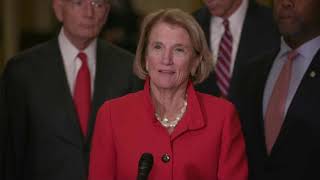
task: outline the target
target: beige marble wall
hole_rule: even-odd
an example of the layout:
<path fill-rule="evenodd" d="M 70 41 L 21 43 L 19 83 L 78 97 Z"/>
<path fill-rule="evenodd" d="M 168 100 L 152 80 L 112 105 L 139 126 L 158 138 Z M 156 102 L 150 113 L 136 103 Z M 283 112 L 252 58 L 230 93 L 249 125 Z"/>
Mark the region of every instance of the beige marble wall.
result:
<path fill-rule="evenodd" d="M 161 8 L 179 8 L 184 10 L 188 12 L 191 12 L 200 7 L 202 2 L 201 0 L 132 0 L 135 10 L 136 10 L 141 14 L 146 14 L 153 11 L 157 10 Z"/>
<path fill-rule="evenodd" d="M 6 60 L 7 60 L 15 54 L 18 49 L 19 44 L 20 24 L 19 18 L 18 15 L 19 9 L 18 2 L 21 0 L 5 0 L 3 1 L 2 12 L 2 23 L 3 21 L 2 30 L 3 33 L 2 36 L 3 41 L 2 46 L 3 52 L 2 59 L 0 63 L 0 64 L 4 64 Z"/>

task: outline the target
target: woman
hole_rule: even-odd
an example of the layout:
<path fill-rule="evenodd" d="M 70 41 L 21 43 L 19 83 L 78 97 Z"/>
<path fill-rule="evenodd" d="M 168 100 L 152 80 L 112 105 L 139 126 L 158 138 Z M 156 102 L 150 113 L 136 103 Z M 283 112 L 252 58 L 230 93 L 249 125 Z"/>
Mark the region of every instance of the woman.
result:
<path fill-rule="evenodd" d="M 152 153 L 154 160 L 153 166 L 149 176 L 149 180 L 243 180 L 247 179 L 247 163 L 243 138 L 238 117 L 234 108 L 230 103 L 222 99 L 199 93 L 194 90 L 193 85 L 201 82 L 208 76 L 212 68 L 212 58 L 207 46 L 204 34 L 192 16 L 178 9 L 168 9 L 158 11 L 147 16 L 142 25 L 142 32 L 139 42 L 134 67 L 135 72 L 141 79 L 146 79 L 144 90 L 116 99 L 106 102 L 99 111 L 95 128 L 90 159 L 89 180 L 136 180 L 140 156 L 145 152 Z"/>

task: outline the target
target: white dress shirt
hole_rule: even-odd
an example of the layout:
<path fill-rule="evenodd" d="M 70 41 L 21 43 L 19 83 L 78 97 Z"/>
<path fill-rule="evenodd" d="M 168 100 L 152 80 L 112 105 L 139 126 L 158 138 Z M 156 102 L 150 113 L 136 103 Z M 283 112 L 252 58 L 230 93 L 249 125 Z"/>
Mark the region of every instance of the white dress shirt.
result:
<path fill-rule="evenodd" d="M 230 75 L 232 74 L 238 49 L 238 47 L 241 35 L 242 29 L 249 3 L 249 1 L 247 0 L 243 0 L 241 4 L 237 10 L 228 18 L 229 22 L 229 28 L 233 38 L 232 53 L 231 60 Z M 211 17 L 210 28 L 210 38 L 211 50 L 213 54 L 214 58 L 214 65 L 216 64 L 218 55 L 220 41 L 222 37 L 225 30 L 223 24 L 222 25 L 223 20 L 221 17 L 213 16 Z"/>
<path fill-rule="evenodd" d="M 78 72 L 81 66 L 81 61 L 77 56 L 80 51 L 72 44 L 66 36 L 64 32 L 63 28 L 61 28 L 58 38 L 58 41 L 63 60 L 65 70 L 68 82 L 69 87 L 72 95 L 73 95 L 75 83 L 77 75 Z M 95 39 L 87 48 L 81 51 L 82 52 L 86 53 L 86 54 L 88 58 L 88 65 L 90 73 L 91 85 L 91 95 L 93 95 L 96 66 L 96 55 L 97 39 Z"/>
<path fill-rule="evenodd" d="M 288 97 L 287 97 L 285 106 L 285 110 L 284 114 L 286 115 L 287 111 L 296 92 L 301 82 L 303 77 L 317 52 L 320 48 L 320 36 L 319 36 L 303 44 L 295 50 L 298 52 L 298 56 L 294 60 L 292 65 L 291 76 L 288 93 Z M 263 110 L 264 118 L 267 108 L 274 86 L 282 69 L 283 66 L 287 60 L 287 53 L 293 50 L 286 44 L 282 37 L 281 42 L 281 48 L 273 64 L 267 79 L 263 97 Z"/>

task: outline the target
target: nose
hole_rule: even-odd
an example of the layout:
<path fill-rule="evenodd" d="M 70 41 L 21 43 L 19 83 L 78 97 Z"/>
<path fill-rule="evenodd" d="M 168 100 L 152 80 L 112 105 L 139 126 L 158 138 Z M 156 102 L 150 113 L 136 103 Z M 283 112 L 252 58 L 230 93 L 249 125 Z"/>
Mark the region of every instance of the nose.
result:
<path fill-rule="evenodd" d="M 172 51 L 170 50 L 165 50 L 164 54 L 163 52 L 162 60 L 162 64 L 167 65 L 172 65 L 173 64 L 173 60 Z"/>
<path fill-rule="evenodd" d="M 294 7 L 294 0 L 275 0 L 276 4 L 277 2 L 278 4 L 279 5 L 286 8 L 289 7 Z"/>
<path fill-rule="evenodd" d="M 94 14 L 94 6 L 93 8 L 91 0 L 87 0 L 85 4 L 85 10 L 86 14 L 88 17 L 92 17 Z"/>

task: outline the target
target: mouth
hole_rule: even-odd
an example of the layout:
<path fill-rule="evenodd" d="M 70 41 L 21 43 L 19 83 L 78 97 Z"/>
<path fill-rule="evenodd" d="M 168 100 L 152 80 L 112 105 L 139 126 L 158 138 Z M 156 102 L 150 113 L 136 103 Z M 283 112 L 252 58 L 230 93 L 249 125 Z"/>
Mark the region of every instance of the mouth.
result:
<path fill-rule="evenodd" d="M 295 18 L 292 16 L 282 16 L 278 18 L 278 22 L 281 23 L 290 23 L 295 22 Z"/>
<path fill-rule="evenodd" d="M 169 70 L 160 70 L 157 72 L 165 74 L 170 74 L 171 75 L 175 73 L 175 71 Z"/>
<path fill-rule="evenodd" d="M 295 17 L 293 12 L 291 11 L 290 11 L 283 10 L 279 12 L 278 17 L 279 20 L 284 20 L 293 19 Z"/>
<path fill-rule="evenodd" d="M 96 26 L 93 24 L 80 24 L 81 27 L 88 29 L 91 29 Z"/>

